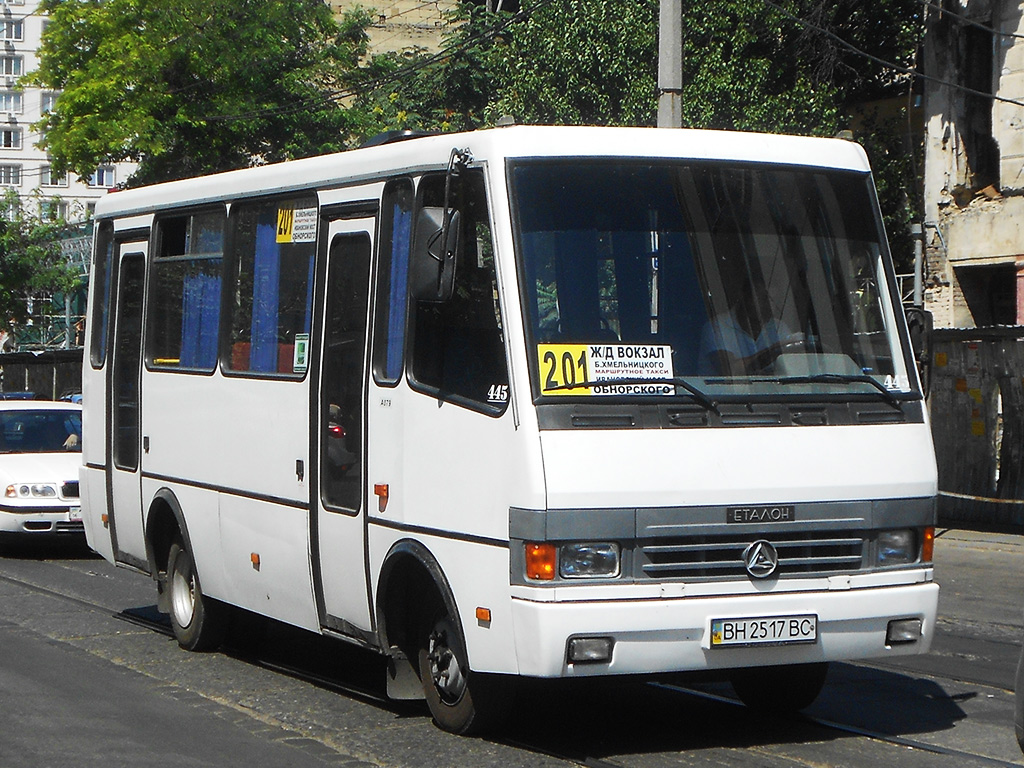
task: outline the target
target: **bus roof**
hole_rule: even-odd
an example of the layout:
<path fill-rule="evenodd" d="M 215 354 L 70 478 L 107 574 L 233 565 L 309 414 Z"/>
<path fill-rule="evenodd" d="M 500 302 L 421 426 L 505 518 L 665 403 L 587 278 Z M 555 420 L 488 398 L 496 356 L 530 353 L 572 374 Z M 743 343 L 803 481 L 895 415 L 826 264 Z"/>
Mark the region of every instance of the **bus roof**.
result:
<path fill-rule="evenodd" d="M 97 202 L 97 218 L 126 216 L 178 205 L 197 205 L 222 200 L 378 181 L 404 173 L 445 169 L 452 148 L 468 148 L 475 160 L 493 162 L 510 158 L 583 157 L 663 158 L 759 162 L 853 170 L 867 172 L 870 166 L 860 145 L 846 140 L 744 132 L 680 129 L 558 126 L 514 126 L 469 132 L 416 137 L 397 142 L 331 154 L 152 185 L 107 195 Z"/>

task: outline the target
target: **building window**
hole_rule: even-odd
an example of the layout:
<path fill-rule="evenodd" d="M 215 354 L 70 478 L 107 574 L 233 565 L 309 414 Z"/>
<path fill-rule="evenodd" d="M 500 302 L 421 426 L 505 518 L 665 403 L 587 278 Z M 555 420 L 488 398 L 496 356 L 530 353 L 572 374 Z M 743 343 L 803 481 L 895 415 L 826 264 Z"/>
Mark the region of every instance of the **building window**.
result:
<path fill-rule="evenodd" d="M 40 168 L 40 186 L 57 187 L 66 187 L 68 183 L 66 174 L 58 174 L 53 171 L 52 166 L 45 165 Z"/>
<path fill-rule="evenodd" d="M 19 186 L 21 182 L 22 169 L 20 165 L 4 164 L 0 166 L 0 185 L 7 186 Z"/>
<path fill-rule="evenodd" d="M 15 113 L 21 113 L 23 110 L 23 93 L 16 91 L 0 91 L 0 112 Z"/>
<path fill-rule="evenodd" d="M 2 39 L 6 41 L 23 41 L 24 37 L 24 26 L 22 21 L 18 20 L 7 20 L 2 23 Z"/>
<path fill-rule="evenodd" d="M 0 131 L 0 148 L 7 149 L 22 149 L 22 130 L 19 128 L 2 128 Z"/>
<path fill-rule="evenodd" d="M 59 94 L 55 92 L 44 92 L 41 96 L 41 114 L 47 114 L 54 111 Z"/>
<path fill-rule="evenodd" d="M 23 72 L 23 56 L 0 56 L 0 75 L 15 77 L 21 76 Z"/>
<path fill-rule="evenodd" d="M 58 198 L 53 198 L 40 201 L 40 217 L 52 221 L 66 220 L 68 212 L 68 203 Z"/>
<path fill-rule="evenodd" d="M 89 176 L 88 186 L 93 187 L 112 188 L 115 184 L 115 169 L 111 166 L 101 166 Z"/>

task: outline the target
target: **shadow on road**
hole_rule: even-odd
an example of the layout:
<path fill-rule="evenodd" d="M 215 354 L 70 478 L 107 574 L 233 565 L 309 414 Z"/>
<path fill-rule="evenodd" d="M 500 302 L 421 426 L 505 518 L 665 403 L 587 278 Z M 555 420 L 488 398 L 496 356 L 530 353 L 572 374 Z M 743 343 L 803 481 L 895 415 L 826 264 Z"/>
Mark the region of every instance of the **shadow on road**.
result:
<path fill-rule="evenodd" d="M 850 735 L 823 725 L 810 718 L 834 722 L 886 736 L 908 736 L 949 729 L 966 716 L 957 699 L 930 680 L 853 664 L 832 664 L 825 690 L 804 716 L 766 716 L 753 713 L 735 701 L 729 684 L 680 675 L 655 681 L 630 678 L 557 681 L 523 680 L 518 692 L 516 715 L 493 740 L 579 761 L 616 755 L 722 748 L 742 749 L 751 747 L 829 741 Z M 403 717 L 429 717 L 423 703 L 386 701 L 384 659 L 373 652 L 243 612 L 235 616 L 225 653 L 251 663 L 271 667 L 342 695 L 360 699 Z M 125 612 L 170 631 L 166 618 L 151 606 Z"/>
<path fill-rule="evenodd" d="M 82 535 L 22 535 L 0 534 L 0 557 L 16 559 L 37 560 L 76 559 L 99 559 L 98 555 L 89 548 Z"/>

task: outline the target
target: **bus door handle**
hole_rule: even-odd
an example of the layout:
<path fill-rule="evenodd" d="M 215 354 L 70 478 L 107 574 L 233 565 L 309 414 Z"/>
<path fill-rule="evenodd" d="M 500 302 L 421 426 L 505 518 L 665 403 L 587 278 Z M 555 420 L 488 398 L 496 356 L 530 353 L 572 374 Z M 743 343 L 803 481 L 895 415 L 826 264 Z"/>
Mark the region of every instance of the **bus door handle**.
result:
<path fill-rule="evenodd" d="M 304 463 L 302 459 L 297 459 L 295 463 L 295 470 L 298 482 L 302 482 L 304 479 Z"/>

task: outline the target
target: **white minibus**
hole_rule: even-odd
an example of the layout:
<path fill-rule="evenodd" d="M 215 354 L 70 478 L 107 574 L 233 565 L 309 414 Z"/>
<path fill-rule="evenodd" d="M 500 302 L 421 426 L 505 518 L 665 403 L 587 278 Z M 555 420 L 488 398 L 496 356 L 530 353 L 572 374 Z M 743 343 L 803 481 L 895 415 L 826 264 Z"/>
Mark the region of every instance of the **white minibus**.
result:
<path fill-rule="evenodd" d="M 865 152 L 855 143 L 831 139 L 666 129 L 512 126 L 462 134 L 390 137 L 357 150 L 112 193 L 98 202 L 84 370 L 82 501 L 87 540 L 107 560 L 152 576 L 179 643 L 187 649 L 217 648 L 231 615 L 241 609 L 376 650 L 389 658 L 389 696 L 425 699 L 439 727 L 463 734 L 501 725 L 519 680 L 704 671 L 726 677 L 749 706 L 800 710 L 818 696 L 829 661 L 925 653 L 935 630 L 938 587 L 933 580 L 936 471 L 929 423 Z"/>

